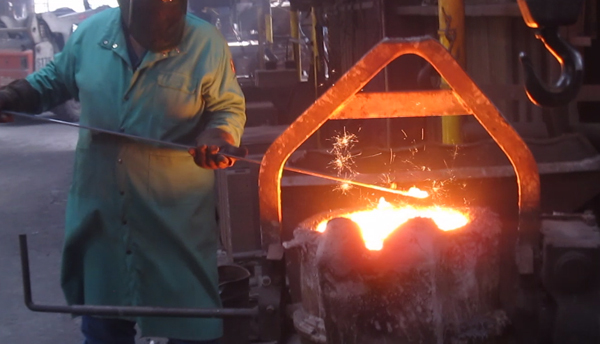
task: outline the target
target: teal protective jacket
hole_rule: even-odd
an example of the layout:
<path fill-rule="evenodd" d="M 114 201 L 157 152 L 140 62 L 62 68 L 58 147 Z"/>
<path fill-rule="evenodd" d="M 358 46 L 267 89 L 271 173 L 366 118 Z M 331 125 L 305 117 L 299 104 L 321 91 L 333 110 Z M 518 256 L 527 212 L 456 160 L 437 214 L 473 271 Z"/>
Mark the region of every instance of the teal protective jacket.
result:
<path fill-rule="evenodd" d="M 73 180 L 68 199 L 61 282 L 68 304 L 183 307 L 190 308 L 220 307 L 217 268 L 218 231 L 215 218 L 214 189 L 214 172 L 197 167 L 189 153 L 94 133 L 81 129 L 77 143 Z M 84 21 L 67 42 L 63 51 L 43 69 L 26 78 L 41 95 L 42 105 L 39 111 L 45 111 L 72 97 L 81 101 L 81 124 L 161 140 L 191 144 L 202 130 L 216 127 L 231 133 L 238 144 L 245 124 L 245 107 L 243 94 L 236 80 L 227 43 L 214 26 L 188 14 L 183 40 L 177 48 L 165 53 L 147 52 L 137 70 L 131 67 L 118 8 L 104 11 Z M 186 340 L 210 340 L 222 336 L 222 324 L 220 319 L 147 318 L 136 319 L 144 336 L 176 338 Z"/>

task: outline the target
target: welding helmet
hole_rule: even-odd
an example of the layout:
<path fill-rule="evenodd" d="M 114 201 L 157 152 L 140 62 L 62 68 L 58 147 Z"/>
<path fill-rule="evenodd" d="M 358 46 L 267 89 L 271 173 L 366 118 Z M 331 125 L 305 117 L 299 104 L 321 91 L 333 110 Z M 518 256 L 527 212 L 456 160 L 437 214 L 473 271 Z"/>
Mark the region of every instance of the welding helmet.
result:
<path fill-rule="evenodd" d="M 124 27 L 128 34 L 132 37 L 143 47 L 154 52 L 161 52 L 170 50 L 176 47 L 182 39 L 185 26 L 185 20 L 187 8 L 187 0 L 118 0 Z"/>

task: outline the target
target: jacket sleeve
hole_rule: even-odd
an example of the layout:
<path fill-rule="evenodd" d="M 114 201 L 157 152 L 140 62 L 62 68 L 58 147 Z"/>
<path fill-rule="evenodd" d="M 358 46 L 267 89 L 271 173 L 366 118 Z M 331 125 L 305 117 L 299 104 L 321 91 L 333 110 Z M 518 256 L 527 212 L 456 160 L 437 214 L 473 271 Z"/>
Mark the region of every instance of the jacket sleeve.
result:
<path fill-rule="evenodd" d="M 75 74 L 77 63 L 76 49 L 77 43 L 80 39 L 82 29 L 80 28 L 74 32 L 65 45 L 63 50 L 55 56 L 53 60 L 40 70 L 27 76 L 26 79 L 31 85 L 36 90 L 40 93 L 40 105 L 36 112 L 40 112 L 47 111 L 58 105 L 72 98 L 78 100 L 78 88 L 75 79 Z"/>
<path fill-rule="evenodd" d="M 233 136 L 236 146 L 240 144 L 241 138 L 246 120 L 244 95 L 237 81 L 231 57 L 231 54 L 226 44 L 223 44 L 220 61 L 217 66 L 214 79 L 203 91 L 203 96 L 206 103 L 205 111 L 208 117 L 206 128 L 219 128 L 229 133 Z"/>

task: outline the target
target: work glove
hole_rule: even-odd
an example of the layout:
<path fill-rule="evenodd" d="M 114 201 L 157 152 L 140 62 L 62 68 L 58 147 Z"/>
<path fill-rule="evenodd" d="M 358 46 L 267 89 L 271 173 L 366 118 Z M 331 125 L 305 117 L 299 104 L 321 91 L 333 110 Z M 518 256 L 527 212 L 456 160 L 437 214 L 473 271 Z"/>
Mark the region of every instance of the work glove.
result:
<path fill-rule="evenodd" d="M 40 105 L 41 99 L 39 92 L 32 87 L 25 79 L 18 79 L 5 86 L 0 88 L 0 123 L 5 123 L 14 121 L 14 117 L 1 111 L 10 111 L 24 112 L 31 113 L 35 113 L 38 109 Z"/>
<path fill-rule="evenodd" d="M 202 168 L 211 169 L 221 169 L 229 167 L 235 163 L 235 159 L 219 154 L 221 152 L 237 155 L 239 154 L 240 149 L 234 146 L 235 142 L 233 136 L 224 130 L 216 128 L 211 128 L 202 132 L 196 140 L 196 148 L 190 150 L 190 153 L 194 158 L 195 163 Z"/>

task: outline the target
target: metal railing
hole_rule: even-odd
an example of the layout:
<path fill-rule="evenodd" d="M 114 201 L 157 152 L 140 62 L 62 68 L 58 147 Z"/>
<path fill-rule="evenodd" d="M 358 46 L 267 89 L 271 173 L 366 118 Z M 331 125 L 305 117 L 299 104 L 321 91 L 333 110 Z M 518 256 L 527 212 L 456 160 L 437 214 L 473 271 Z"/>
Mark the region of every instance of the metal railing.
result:
<path fill-rule="evenodd" d="M 32 296 L 28 249 L 27 235 L 19 235 L 20 251 L 22 270 L 24 301 L 28 309 L 35 312 L 62 313 L 77 315 L 112 316 L 122 317 L 127 316 L 166 317 L 210 318 L 252 317 L 259 316 L 259 307 L 248 308 L 174 308 L 143 306 L 117 306 L 95 305 L 40 305 L 33 302 Z"/>

